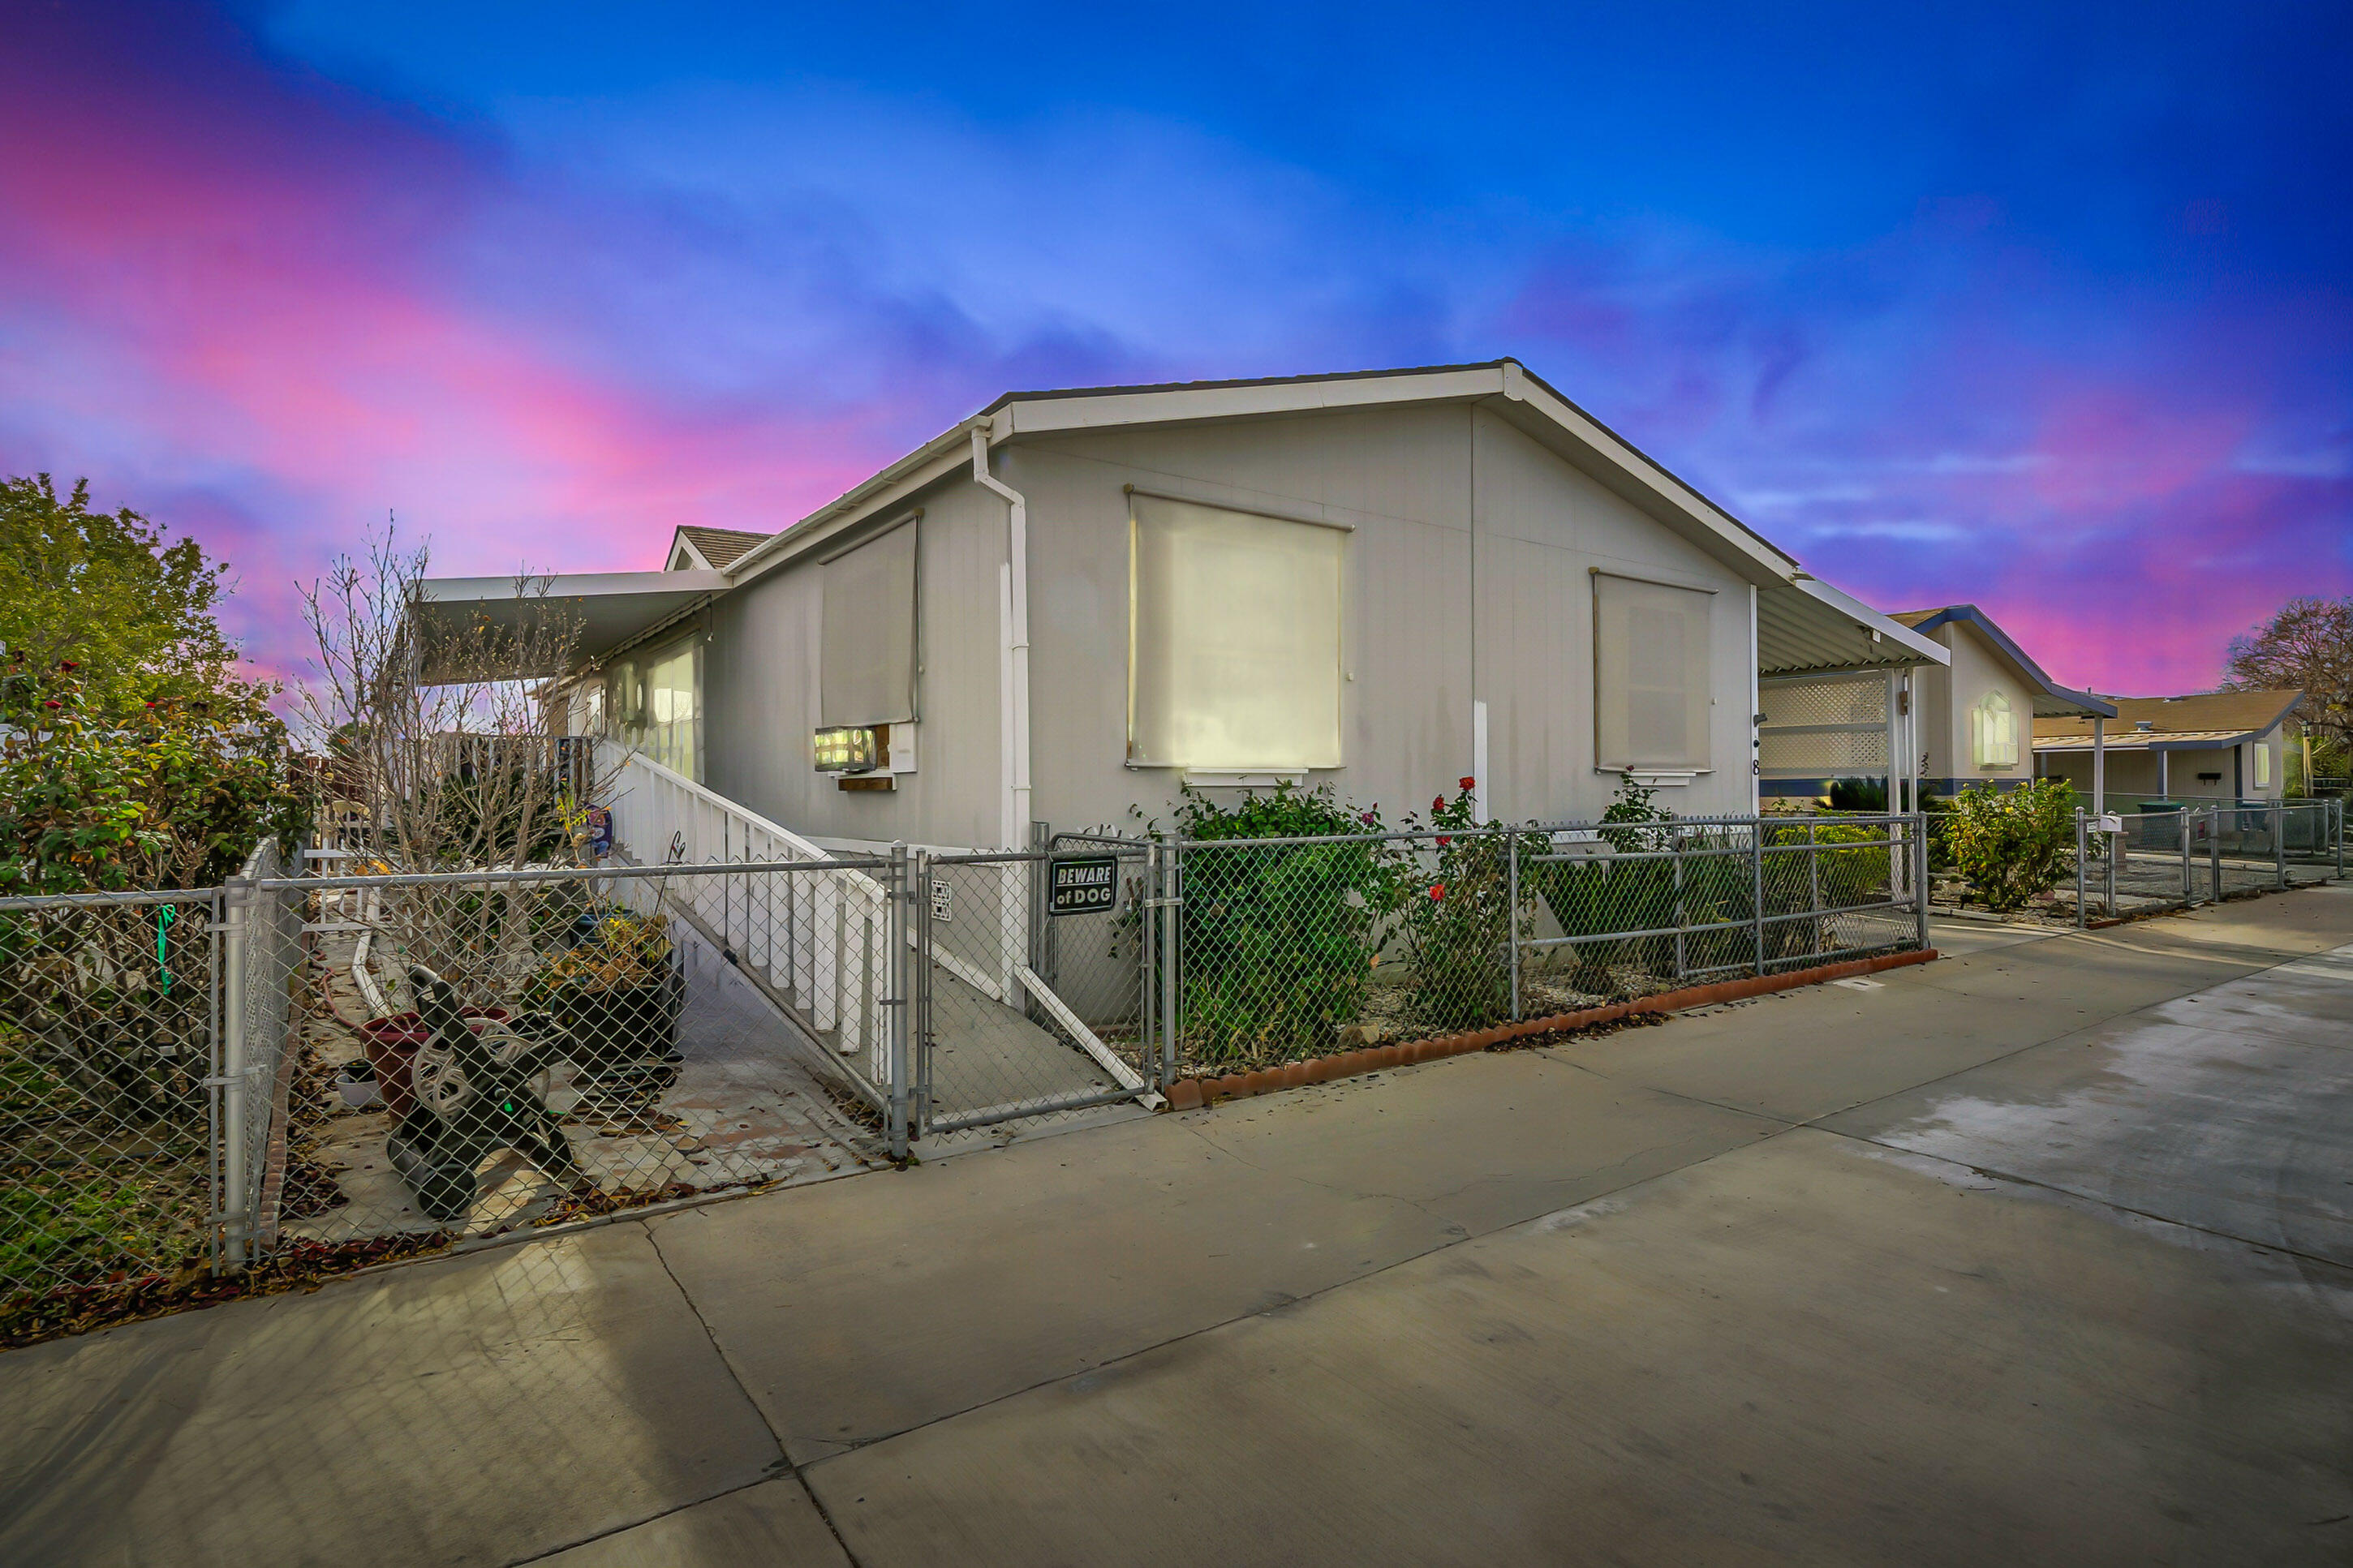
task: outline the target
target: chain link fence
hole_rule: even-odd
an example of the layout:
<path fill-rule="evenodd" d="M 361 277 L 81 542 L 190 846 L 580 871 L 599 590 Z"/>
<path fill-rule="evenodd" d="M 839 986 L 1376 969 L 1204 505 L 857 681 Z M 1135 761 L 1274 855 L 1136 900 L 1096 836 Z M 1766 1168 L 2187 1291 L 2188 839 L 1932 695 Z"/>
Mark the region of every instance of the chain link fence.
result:
<path fill-rule="evenodd" d="M 894 997 L 888 963 L 887 860 L 535 869 L 419 876 L 297 877 L 268 848 L 222 888 L 194 892 L 0 900 L 0 1155 L 8 1175 L 0 1223 L 0 1330 L 14 1337 L 173 1281 L 299 1256 L 322 1268 L 671 1198 L 807 1180 L 889 1158 Z M 878 892 L 886 931 L 870 931 Z"/>
<path fill-rule="evenodd" d="M 1812 821 L 1736 819 L 1205 842 L 1044 834 L 1025 852 L 954 853 L 893 847 L 888 855 L 398 875 L 298 874 L 270 848 L 215 890 L 0 900 L 0 1152 L 10 1176 L 0 1247 L 0 1314 L 12 1325 L 57 1321 L 105 1294 L 301 1257 L 321 1268 L 642 1205 L 806 1180 L 1124 1107 L 1154 1108 L 1175 1078 L 1535 1017 L 1731 975 L 1773 972 L 1922 943 L 1919 819 L 1894 816 Z M 371 866 L 344 849 L 311 854 L 329 874 Z"/>
<path fill-rule="evenodd" d="M 2305 802 L 2202 806 L 2112 815 L 2105 820 L 2078 810 L 2073 914 L 2079 926 L 2096 913 L 2104 920 L 2200 905 L 2239 894 L 2287 889 L 2342 878 L 2345 873 L 2345 802 L 2340 798 Z"/>
<path fill-rule="evenodd" d="M 1175 893 L 1152 943 L 1166 1079 L 1180 1073 L 1242 1070 L 1384 1041 L 1450 1034 L 1560 1014 L 1737 975 L 1768 973 L 1926 944 L 1924 823 L 1917 816 L 1857 816 L 1833 821 L 1733 818 L 1171 844 L 1162 851 Z"/>

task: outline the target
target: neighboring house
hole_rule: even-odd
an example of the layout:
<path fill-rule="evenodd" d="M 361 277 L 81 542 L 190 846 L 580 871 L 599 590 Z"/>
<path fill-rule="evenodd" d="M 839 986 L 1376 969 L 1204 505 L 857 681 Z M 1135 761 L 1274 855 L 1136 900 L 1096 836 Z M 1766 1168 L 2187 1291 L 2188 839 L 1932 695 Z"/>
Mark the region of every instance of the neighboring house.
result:
<path fill-rule="evenodd" d="M 1658 787 L 1679 814 L 1746 814 L 1756 807 L 1756 683 L 1763 678 L 1942 666 L 1947 650 L 1808 576 L 1785 554 L 1509 360 L 1486 364 L 1261 381 L 1011 394 L 788 528 L 735 553 L 681 529 L 665 573 L 557 576 L 538 595 L 504 579 L 435 580 L 420 595 L 423 630 L 558 607 L 582 628 L 583 666 L 565 672 L 575 729 L 602 729 L 751 811 L 823 843 L 994 847 L 1027 843 L 1031 825 L 1137 826 L 1130 808 L 1164 820 L 1182 784 L 1210 789 L 1324 783 L 1396 818 L 1475 776 L 1484 813 L 1503 819 L 1597 817 L 1628 778 Z"/>
<path fill-rule="evenodd" d="M 2158 698 L 2111 698 L 2118 718 L 2105 728 L 2106 789 L 2110 799 L 2269 801 L 2284 797 L 2285 771 L 2285 721 L 2304 693 L 2296 690 L 2241 690 Z M 2088 721 L 2054 719 L 2037 721 L 2034 736 L 2035 759 L 2042 774 L 2069 779 L 2082 790 L 2089 787 L 2093 738 Z"/>
<path fill-rule="evenodd" d="M 2013 788 L 2033 777 L 2031 724 L 2037 716 L 2112 717 L 2115 710 L 2091 694 L 2059 687 L 1978 606 L 1963 605 L 1894 614 L 1891 619 L 1942 647 L 1948 660 L 1904 672 L 1837 674 L 1767 679 L 1760 691 L 1762 794 L 1770 797 L 1822 798 L 1838 778 L 1895 776 L 1916 780 L 1919 792 L 1951 795 L 1972 783 Z M 1905 794 L 1897 805 L 1909 807 L 1914 798 Z"/>
<path fill-rule="evenodd" d="M 2061 687 L 1978 605 L 1965 604 L 1893 614 L 1893 618 L 1942 645 L 1951 657 L 1947 666 L 1927 669 L 1915 678 L 1915 699 L 1919 708 L 1918 743 L 1924 789 L 1950 796 L 1972 783 L 2013 788 L 2035 776 L 2033 739 L 2039 721 L 2066 719 L 2083 721 L 2088 736 L 2090 719 L 2113 719 L 2116 710 L 2092 693 Z M 2113 726 L 2109 726 L 2108 747 L 2114 750 Z"/>

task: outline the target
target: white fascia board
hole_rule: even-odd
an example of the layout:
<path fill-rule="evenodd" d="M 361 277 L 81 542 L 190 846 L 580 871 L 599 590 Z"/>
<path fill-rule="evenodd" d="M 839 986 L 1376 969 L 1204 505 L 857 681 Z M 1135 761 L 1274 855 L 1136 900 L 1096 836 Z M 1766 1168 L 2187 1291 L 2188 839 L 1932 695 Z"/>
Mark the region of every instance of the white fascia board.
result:
<path fill-rule="evenodd" d="M 1534 421 L 1514 418 L 1512 422 L 1557 451 L 1566 439 L 1571 459 L 1626 498 L 1760 586 L 1788 582 L 1799 567 L 1796 559 L 1768 543 L 1581 411 L 1529 379 L 1513 363 L 1504 396 L 1536 417 Z"/>
<path fill-rule="evenodd" d="M 738 558 L 723 574 L 733 585 L 741 586 L 881 512 L 892 510 L 927 487 L 970 467 L 969 420 L 941 436 L 818 510 L 808 515 Z"/>
<path fill-rule="evenodd" d="M 1791 585 L 1806 595 L 1830 606 L 1857 624 L 1879 633 L 1883 641 L 1891 641 L 1919 655 L 1917 663 L 1950 666 L 1951 653 L 1941 643 L 1919 634 L 1819 579 L 1802 574 L 1792 580 Z"/>
<path fill-rule="evenodd" d="M 675 595 L 724 593 L 730 584 L 725 574 L 712 571 L 654 572 L 508 575 L 422 579 L 416 584 L 416 598 L 424 603 L 493 602 L 523 599 L 589 599 L 637 594 Z"/>
<path fill-rule="evenodd" d="M 1017 436 L 1065 433 L 1107 427 L 1193 422 L 1435 402 L 1468 401 L 1504 394 L 1506 379 L 1504 367 L 1488 366 L 1415 374 L 1375 375 L 1241 385 L 1167 388 L 1082 396 L 1016 399 L 995 410 L 990 424 L 992 445 Z"/>

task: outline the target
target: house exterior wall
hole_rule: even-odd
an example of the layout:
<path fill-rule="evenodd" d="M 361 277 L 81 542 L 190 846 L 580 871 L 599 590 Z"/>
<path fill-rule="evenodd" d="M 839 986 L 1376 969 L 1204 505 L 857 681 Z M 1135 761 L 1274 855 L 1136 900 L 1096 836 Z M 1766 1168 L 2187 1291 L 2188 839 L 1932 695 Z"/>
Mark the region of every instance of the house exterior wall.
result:
<path fill-rule="evenodd" d="M 796 832 L 821 841 L 993 847 L 1000 820 L 998 581 L 1005 556 L 1005 505 L 964 476 L 936 484 L 878 520 L 884 522 L 921 507 L 917 573 L 919 642 L 915 773 L 900 775 L 892 791 L 845 791 L 813 768 L 812 736 L 818 724 L 822 569 L 813 554 L 792 562 L 717 601 L 712 607 L 703 668 L 705 781 L 709 787 Z"/>
<path fill-rule="evenodd" d="M 2032 691 L 1974 626 L 1963 622 L 1949 622 L 1927 634 L 1948 650 L 1952 658 L 1948 667 L 1924 666 L 1915 672 L 1914 693 L 1922 709 L 1921 742 L 1926 757 L 1923 776 L 1929 790 L 1948 795 L 1973 783 L 1989 783 L 2010 789 L 2035 775 L 2032 739 Z M 1994 768 L 1978 767 L 1973 757 L 1970 710 L 1988 691 L 2000 691 L 2010 705 L 2017 729 L 2019 758 L 2014 765 Z"/>
<path fill-rule="evenodd" d="M 1745 582 L 1527 437 L 1482 410 L 1456 405 L 1096 432 L 1020 443 L 1000 453 L 1000 475 L 1029 500 L 1035 812 L 1059 827 L 1132 823 L 1131 807 L 1165 818 L 1179 790 L 1176 770 L 1125 766 L 1128 486 L 1177 499 L 1347 527 L 1343 619 L 1342 766 L 1310 777 L 1395 818 L 1474 773 L 1473 701 L 1488 703 L 1488 810 L 1499 819 L 1597 816 L 1616 792 L 1620 776 L 1594 772 L 1591 567 L 1712 591 L 1713 773 L 1666 795 L 1678 812 L 1716 813 L 1749 810 L 1748 595 Z"/>
<path fill-rule="evenodd" d="M 1024 437 L 996 450 L 996 473 L 1028 500 L 1033 815 L 1060 829 L 1135 826 L 1131 807 L 1165 821 L 1179 790 L 1176 770 L 1126 766 L 1130 487 L 1176 499 L 1345 526 L 1341 767 L 1313 777 L 1396 818 L 1474 773 L 1472 702 L 1489 704 L 1489 811 L 1501 819 L 1595 817 L 1609 805 L 1620 778 L 1594 770 L 1592 570 L 1710 591 L 1711 772 L 1662 795 L 1680 814 L 1746 813 L 1751 806 L 1749 591 L 1745 581 L 1511 426 L 1458 404 Z M 843 791 L 813 770 L 809 737 L 818 724 L 822 570 L 811 556 L 783 566 L 716 602 L 709 613 L 703 660 L 704 780 L 714 791 L 818 841 L 994 847 L 1000 834 L 998 578 L 1005 554 L 1006 504 L 965 475 L 941 480 L 907 502 L 921 509 L 918 765 L 891 791 Z"/>
<path fill-rule="evenodd" d="M 2147 752 L 2110 752 L 2105 758 L 2105 794 L 2110 805 L 2163 798 L 2198 801 L 2283 799 L 2284 740 L 2276 729 L 2262 741 L 2232 747 L 2178 750 L 2168 752 L 2164 781 L 2170 795 L 2160 792 L 2158 753 Z M 2041 763 L 2045 775 L 2067 779 L 2089 800 L 2093 760 L 2089 752 L 2043 752 Z M 2259 745 L 2272 750 L 2272 770 L 2268 786 L 2255 786 L 2256 768 L 2253 754 Z M 2220 775 L 2214 781 L 2200 781 L 2201 773 Z"/>

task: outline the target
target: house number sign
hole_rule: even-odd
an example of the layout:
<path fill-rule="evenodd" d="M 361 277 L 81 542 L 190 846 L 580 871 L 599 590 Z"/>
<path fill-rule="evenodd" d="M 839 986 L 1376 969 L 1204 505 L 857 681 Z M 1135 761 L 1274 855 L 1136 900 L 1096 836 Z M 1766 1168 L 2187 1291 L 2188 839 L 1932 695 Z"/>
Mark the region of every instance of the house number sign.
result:
<path fill-rule="evenodd" d="M 1049 910 L 1051 915 L 1060 916 L 1106 911 L 1115 908 L 1118 889 L 1118 864 L 1116 856 L 1105 855 L 1055 859 L 1050 866 Z"/>

